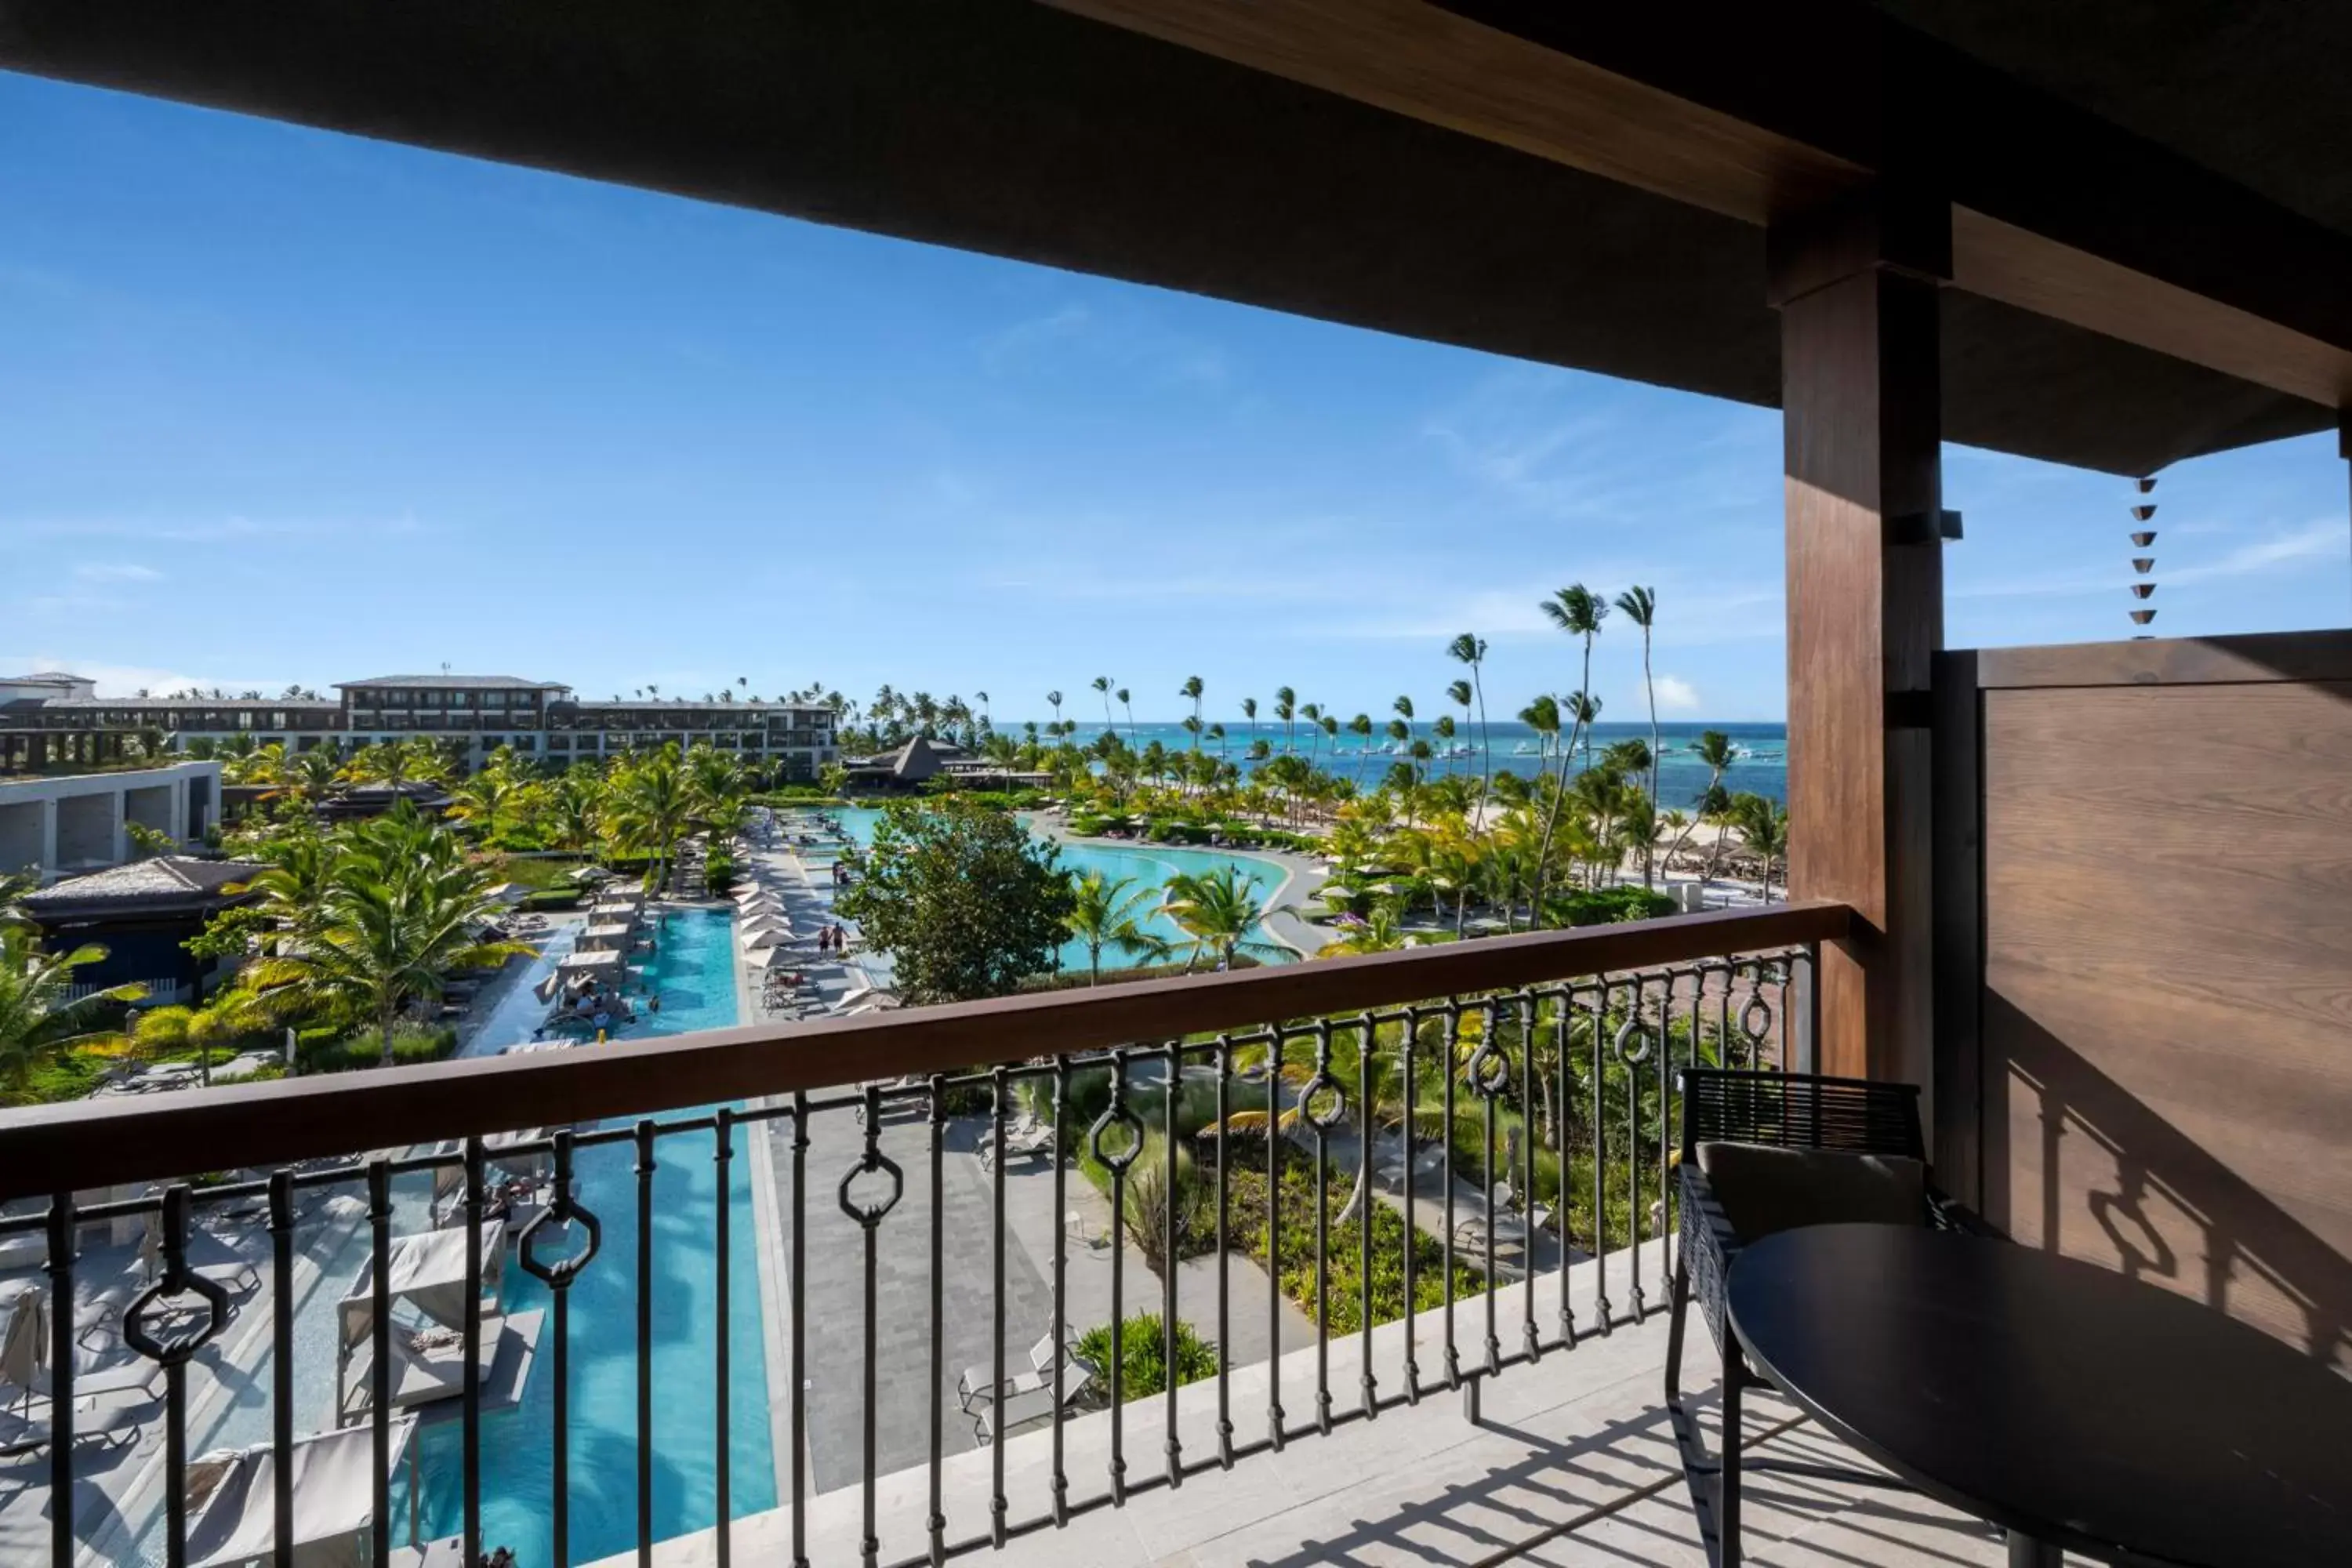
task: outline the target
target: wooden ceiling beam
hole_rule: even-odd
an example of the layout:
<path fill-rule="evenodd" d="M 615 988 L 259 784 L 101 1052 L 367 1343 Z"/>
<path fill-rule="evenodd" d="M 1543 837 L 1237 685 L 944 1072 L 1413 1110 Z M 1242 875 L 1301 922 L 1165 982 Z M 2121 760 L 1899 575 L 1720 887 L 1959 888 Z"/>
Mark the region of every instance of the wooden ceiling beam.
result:
<path fill-rule="evenodd" d="M 2352 240 L 1862 6 L 1823 3 L 1760 7 L 1723 0 L 1682 6 L 1565 5 L 1541 0 L 1046 0 L 1043 3 L 1740 219 L 1765 226 L 1826 205 L 1883 176 L 1930 185 L 1954 202 L 1953 286 L 2328 406 L 2352 406 Z"/>

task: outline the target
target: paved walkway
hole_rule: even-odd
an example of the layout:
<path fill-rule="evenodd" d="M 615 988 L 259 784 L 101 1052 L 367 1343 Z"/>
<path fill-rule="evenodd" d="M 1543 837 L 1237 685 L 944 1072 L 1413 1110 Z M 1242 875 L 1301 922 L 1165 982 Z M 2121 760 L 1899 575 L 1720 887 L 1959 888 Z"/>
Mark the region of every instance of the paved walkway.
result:
<path fill-rule="evenodd" d="M 876 1372 L 873 1403 L 877 1474 L 927 1463 L 934 1405 L 942 1412 L 941 1451 L 959 1454 L 978 1447 L 974 1420 L 962 1412 L 956 1388 L 963 1371 L 991 1363 L 995 1325 L 997 1248 L 993 1175 L 977 1156 L 985 1117 L 958 1117 L 946 1123 L 935 1199 L 929 1127 L 916 1099 L 905 1111 L 886 1115 L 878 1150 L 904 1173 L 899 1199 L 873 1230 Z M 866 1230 L 840 1207 L 840 1185 L 864 1152 L 864 1127 L 846 1108 L 813 1115 L 807 1155 L 806 1277 L 800 1295 L 806 1336 L 808 1458 L 814 1490 L 852 1484 L 863 1475 L 866 1432 Z M 1007 1375 L 1028 1369 L 1031 1346 L 1052 1331 L 1054 1239 L 1066 1235 L 1064 1317 L 1071 1338 L 1112 1318 L 1111 1212 L 1107 1199 L 1075 1168 L 1066 1169 L 1058 1203 L 1050 1164 L 1017 1160 L 1003 1174 L 1003 1334 Z M 1228 1359 L 1235 1367 L 1265 1359 L 1268 1279 L 1253 1260 L 1227 1253 Z M 1178 1315 L 1205 1337 L 1217 1337 L 1215 1258 L 1188 1259 L 1179 1272 Z M 789 1132 L 782 1129 L 773 1147 L 777 1257 L 789 1264 L 794 1213 Z M 1160 1310 L 1163 1287 L 1129 1240 L 1120 1264 L 1125 1315 Z M 1285 1300 L 1281 1336 L 1285 1351 L 1313 1343 L 1312 1325 Z M 874 1173 L 852 1184 L 852 1200 L 862 1205 L 887 1195 L 887 1175 Z M 933 1279 L 937 1278 L 941 1355 L 934 1384 L 930 1348 Z M 789 1400 L 789 1373 L 776 1381 Z"/>

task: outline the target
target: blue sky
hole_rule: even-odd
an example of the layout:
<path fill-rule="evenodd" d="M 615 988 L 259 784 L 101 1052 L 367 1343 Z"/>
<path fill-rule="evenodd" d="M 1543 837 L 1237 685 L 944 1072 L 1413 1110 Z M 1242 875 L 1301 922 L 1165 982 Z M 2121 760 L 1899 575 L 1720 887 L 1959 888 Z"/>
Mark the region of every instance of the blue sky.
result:
<path fill-rule="evenodd" d="M 1655 659 L 1668 717 L 1769 720 L 1783 712 L 1779 419 L 1771 413 L 1070 274 L 0 73 L 0 667 L 75 668 L 111 688 L 308 683 L 439 667 L 566 680 L 593 696 L 645 685 L 696 695 L 744 675 L 763 694 L 819 680 L 862 700 L 877 686 L 991 696 L 998 719 L 1043 716 L 1056 686 L 1083 715 L 1097 673 L 1132 687 L 1139 718 L 1174 718 L 1182 678 L 1202 675 L 1213 715 L 1285 682 L 1335 709 L 1382 710 L 1400 691 L 1437 709 L 1456 631 L 1488 637 L 1490 705 L 1498 715 L 1577 680 L 1572 647 L 1534 609 L 1559 584 L 1654 584 L 1662 602 Z M 2352 583 L 2346 468 L 2324 436 L 2181 466 L 2158 487 L 2159 630 L 2181 635 L 2346 625 Z M 1948 552 L 1948 640 L 1955 646 L 2097 639 L 2126 634 L 2126 482 L 1952 447 L 1945 484 L 1969 537 Z M 1595 683 L 1614 719 L 1639 706 L 1639 641 L 1613 621 L 1596 657 Z"/>

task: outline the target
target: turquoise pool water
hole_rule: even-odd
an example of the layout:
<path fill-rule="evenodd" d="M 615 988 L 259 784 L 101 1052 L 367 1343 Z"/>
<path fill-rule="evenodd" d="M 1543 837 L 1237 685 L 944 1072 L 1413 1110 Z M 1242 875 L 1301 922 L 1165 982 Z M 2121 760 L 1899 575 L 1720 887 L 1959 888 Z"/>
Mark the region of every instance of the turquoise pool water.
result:
<path fill-rule="evenodd" d="M 1075 872 L 1100 871 L 1108 879 L 1131 879 L 1135 889 L 1155 889 L 1178 872 L 1195 874 L 1230 868 L 1256 879 L 1261 904 L 1275 897 L 1287 875 L 1278 863 L 1258 857 L 1235 852 L 1144 844 L 1136 845 L 1061 842 L 1058 865 Z M 878 808 L 845 807 L 831 811 L 846 834 L 861 846 L 871 845 L 874 825 L 882 814 Z M 1171 942 L 1182 938 L 1174 923 L 1150 910 L 1153 900 L 1147 900 L 1139 926 Z M 1089 959 L 1083 942 L 1066 942 L 1059 953 L 1061 967 L 1069 972 L 1085 972 Z M 1276 942 L 1275 953 L 1258 955 L 1263 962 L 1291 963 L 1297 955 Z M 1134 962 L 1129 956 L 1106 950 L 1102 960 L 1107 970 Z"/>
<path fill-rule="evenodd" d="M 625 1144 L 584 1152 L 577 1161 L 581 1201 L 602 1223 L 600 1255 L 572 1285 L 570 1309 L 570 1554 L 576 1563 L 630 1550 L 635 1540 L 637 1194 L 633 1147 Z M 653 1217 L 653 1515 L 656 1541 L 711 1526 L 716 1510 L 716 1292 L 710 1257 L 718 1192 L 714 1133 L 667 1136 L 656 1144 Z M 736 1130 L 730 1179 L 730 1510 L 737 1518 L 776 1506 L 747 1132 Z M 481 1449 L 484 1545 L 512 1547 L 520 1564 L 551 1562 L 552 1311 L 541 1334 L 540 1356 L 521 1406 L 484 1419 Z M 678 910 L 665 917 L 648 978 L 663 1005 L 621 1033 L 625 1039 L 736 1025 L 731 916 L 720 911 Z M 422 1531 L 429 1539 L 462 1530 L 460 1427 L 449 1421 L 421 1433 Z M 509 1311 L 549 1308 L 549 1291 L 509 1259 L 504 1297 Z"/>

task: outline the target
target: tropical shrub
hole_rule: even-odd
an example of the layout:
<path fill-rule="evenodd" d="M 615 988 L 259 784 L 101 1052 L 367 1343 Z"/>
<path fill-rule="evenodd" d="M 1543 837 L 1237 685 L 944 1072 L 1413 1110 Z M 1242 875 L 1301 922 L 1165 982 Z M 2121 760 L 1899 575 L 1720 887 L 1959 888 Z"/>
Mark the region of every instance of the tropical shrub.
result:
<path fill-rule="evenodd" d="M 1164 1393 L 1170 1385 L 1166 1332 L 1160 1315 L 1146 1313 L 1129 1317 L 1119 1324 L 1118 1355 L 1122 1398 L 1135 1399 Z M 1180 1319 L 1174 1326 L 1176 1383 L 1180 1385 L 1215 1376 L 1221 1359 L 1215 1342 L 1200 1335 L 1190 1323 Z M 1112 1355 L 1112 1328 L 1108 1323 L 1096 1325 L 1079 1337 L 1074 1348 L 1075 1356 L 1099 1369 L 1103 1386 L 1108 1388 Z"/>
<path fill-rule="evenodd" d="M 337 1037 L 327 1031 L 305 1031 L 298 1036 L 296 1058 L 304 1074 L 373 1068 L 383 1064 L 383 1037 L 372 1028 Z M 392 1036 L 391 1057 L 393 1066 L 406 1066 L 443 1060 L 453 1055 L 457 1042 L 455 1029 L 447 1026 L 403 1024 L 395 1026 Z M 322 1033 L 329 1037 L 322 1039 L 314 1037 Z"/>
<path fill-rule="evenodd" d="M 1237 1153 L 1227 1173 L 1230 1209 L 1236 1241 L 1276 1277 L 1283 1292 L 1312 1320 L 1318 1315 L 1314 1156 L 1281 1139 L 1280 1258 L 1270 1265 L 1265 1215 L 1267 1176 L 1262 1160 L 1254 1163 Z M 1371 1309 L 1375 1325 L 1404 1317 L 1403 1260 L 1408 1229 L 1399 1213 L 1377 1198 L 1363 1205 L 1358 1216 L 1343 1221 L 1351 1183 L 1335 1171 L 1325 1181 L 1325 1207 L 1329 1216 L 1322 1314 L 1325 1328 L 1335 1333 L 1357 1331 L 1363 1323 L 1362 1228 L 1368 1213 L 1372 1226 Z M 1439 1239 L 1417 1229 L 1411 1232 L 1414 1266 L 1412 1310 L 1441 1307 L 1446 1299 L 1444 1244 Z M 1457 1257 L 1453 1280 L 1455 1298 L 1475 1295 L 1485 1288 L 1483 1273 Z"/>
<path fill-rule="evenodd" d="M 705 865 L 704 877 L 706 888 L 713 893 L 724 893 L 732 884 L 735 875 L 735 866 L 731 856 L 723 851 L 714 850 L 708 855 Z"/>
<path fill-rule="evenodd" d="M 1596 889 L 1580 889 L 1549 902 L 1556 925 L 1587 926 L 1657 918 L 1674 911 L 1673 901 L 1661 892 L 1628 884 Z"/>

